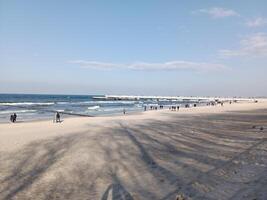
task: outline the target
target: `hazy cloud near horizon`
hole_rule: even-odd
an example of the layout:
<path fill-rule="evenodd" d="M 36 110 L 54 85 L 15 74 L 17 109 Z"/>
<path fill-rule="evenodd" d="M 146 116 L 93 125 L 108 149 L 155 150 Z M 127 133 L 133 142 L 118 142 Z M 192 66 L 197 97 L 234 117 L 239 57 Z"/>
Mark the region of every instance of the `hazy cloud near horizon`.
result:
<path fill-rule="evenodd" d="M 226 65 L 221 64 L 211 63 L 200 62 L 182 61 L 171 61 L 163 63 L 157 63 L 139 62 L 135 62 L 130 64 L 126 64 L 110 63 L 96 61 L 78 60 L 69 61 L 69 63 L 73 64 L 77 64 L 83 68 L 94 69 L 106 70 L 119 69 L 123 70 L 124 69 L 136 70 L 153 71 L 157 71 L 155 70 L 162 71 L 184 70 L 208 71 L 214 71 L 227 69 Z"/>

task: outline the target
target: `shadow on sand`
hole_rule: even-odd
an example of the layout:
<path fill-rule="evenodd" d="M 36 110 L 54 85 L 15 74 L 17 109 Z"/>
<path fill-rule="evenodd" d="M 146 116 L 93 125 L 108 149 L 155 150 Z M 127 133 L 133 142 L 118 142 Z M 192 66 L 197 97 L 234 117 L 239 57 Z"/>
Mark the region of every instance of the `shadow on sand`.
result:
<path fill-rule="evenodd" d="M 251 112 L 247 113 L 242 113 L 198 116 L 173 116 L 169 121 L 151 120 L 147 122 L 136 122 L 129 124 L 125 122 L 118 122 L 115 126 L 102 128 L 100 132 L 91 134 L 90 127 L 84 132 L 34 142 L 25 146 L 18 151 L 9 153 L 0 153 L 0 200 L 19 199 L 78 199 L 125 200 L 136 200 L 135 195 L 144 200 L 157 199 L 163 200 L 174 199 L 177 194 L 181 193 L 193 199 L 230 199 L 234 197 L 241 199 L 241 195 L 253 184 L 265 182 L 266 170 L 267 159 L 266 150 L 266 131 L 258 132 L 251 132 L 251 125 L 267 125 L 267 113 Z M 267 193 L 259 186 L 257 191 L 259 195 Z M 242 169 L 253 169 L 257 170 L 247 172 Z M 220 189 L 226 185 L 224 192 Z M 239 164 L 246 160 L 245 164 Z"/>

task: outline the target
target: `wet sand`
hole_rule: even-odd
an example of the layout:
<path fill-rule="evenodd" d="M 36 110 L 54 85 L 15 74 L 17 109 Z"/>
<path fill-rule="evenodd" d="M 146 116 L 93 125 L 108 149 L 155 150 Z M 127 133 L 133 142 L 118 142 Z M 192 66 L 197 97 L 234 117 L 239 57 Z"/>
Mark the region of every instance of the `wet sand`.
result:
<path fill-rule="evenodd" d="M 0 124 L 0 199 L 73 199 L 77 200 L 82 199 L 95 200 L 127 199 L 131 200 L 174 199 L 176 195 L 181 194 L 190 199 L 267 199 L 267 101 L 257 103 L 242 103 L 220 106 L 182 109 L 178 112 L 166 110 L 148 112 L 123 116 L 88 118 L 68 118 L 57 124 L 47 121 L 10 124 Z"/>

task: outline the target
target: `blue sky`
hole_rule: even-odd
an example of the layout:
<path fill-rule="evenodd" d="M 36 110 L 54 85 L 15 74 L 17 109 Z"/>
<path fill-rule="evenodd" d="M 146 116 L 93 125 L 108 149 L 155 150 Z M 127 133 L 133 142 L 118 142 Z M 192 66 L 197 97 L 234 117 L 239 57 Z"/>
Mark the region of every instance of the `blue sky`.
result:
<path fill-rule="evenodd" d="M 65 1 L 54 1 L 50 0 L 42 1 L 34 0 L 30 1 L 0 0 L 0 93 L 38 93 L 71 94 L 125 94 L 148 95 L 193 95 L 246 96 L 267 96 L 267 1 L 262 0 L 210 1 L 146 0 L 124 1 L 113 0 Z"/>

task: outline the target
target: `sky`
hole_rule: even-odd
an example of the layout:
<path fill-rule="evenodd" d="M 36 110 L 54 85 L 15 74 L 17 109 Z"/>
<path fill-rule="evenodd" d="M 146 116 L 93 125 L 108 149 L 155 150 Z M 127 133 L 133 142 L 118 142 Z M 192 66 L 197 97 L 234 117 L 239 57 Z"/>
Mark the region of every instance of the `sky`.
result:
<path fill-rule="evenodd" d="M 267 96 L 267 0 L 227 0 L 223 1 L 215 0 L 204 0 L 200 1 L 190 0 L 73 0 L 66 1 L 56 0 L 0 0 L 0 93 L 88 94 L 160 95 L 215 96 Z"/>

